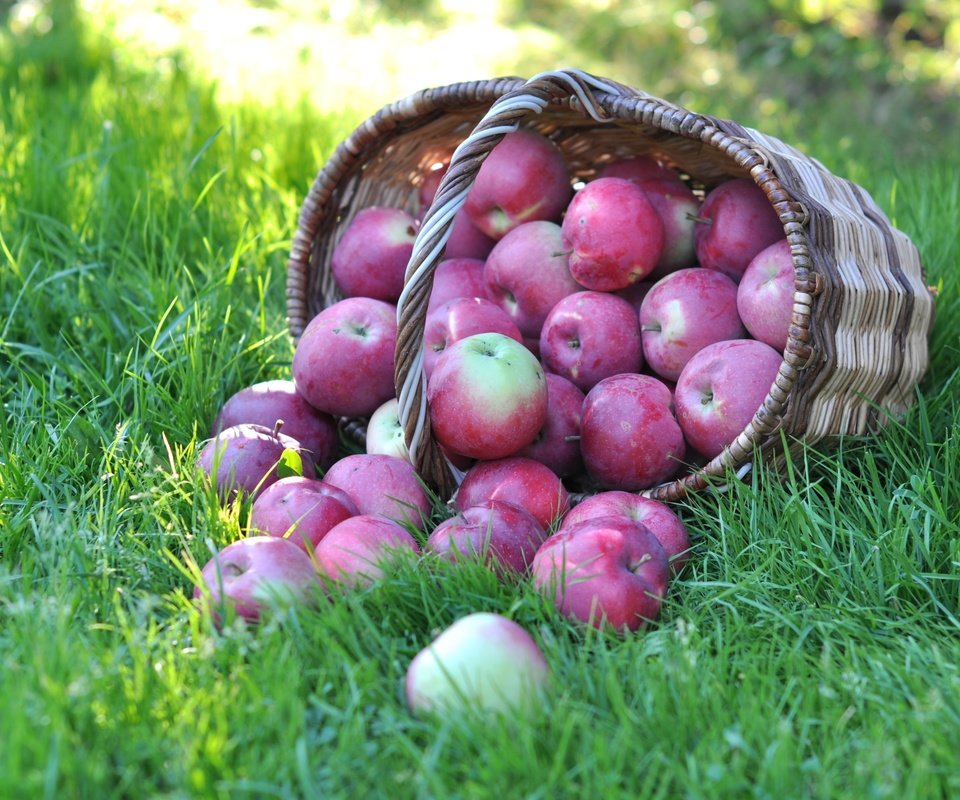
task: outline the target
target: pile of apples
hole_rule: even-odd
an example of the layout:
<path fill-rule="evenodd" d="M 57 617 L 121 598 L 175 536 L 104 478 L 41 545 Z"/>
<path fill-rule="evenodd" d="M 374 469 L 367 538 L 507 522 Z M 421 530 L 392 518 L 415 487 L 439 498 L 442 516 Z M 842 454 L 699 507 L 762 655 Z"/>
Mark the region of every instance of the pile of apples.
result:
<path fill-rule="evenodd" d="M 576 182 L 554 142 L 523 127 L 491 149 L 450 229 L 442 261 L 437 265 L 425 320 L 423 361 L 432 433 L 448 457 L 465 474 L 442 522 L 430 522 L 437 506 L 409 459 L 394 389 L 397 307 L 420 219 L 404 210 L 378 206 L 357 211 L 332 252 L 331 271 L 343 297 L 310 320 L 295 349 L 291 377 L 245 387 L 225 402 L 197 462 L 225 498 L 250 497 L 249 536 L 224 548 L 203 569 L 196 596 L 256 620 L 269 594 L 306 599 L 321 585 L 363 586 L 380 577 L 385 561 L 405 550 L 450 560 L 481 558 L 506 579 L 528 579 L 552 598 L 563 615 L 599 627 L 634 631 L 657 617 L 671 577 L 684 568 L 690 544 L 687 530 L 672 508 L 637 494 L 719 454 L 750 422 L 776 378 L 789 332 L 794 290 L 793 263 L 782 225 L 762 191 L 750 179 L 733 179 L 696 193 L 679 172 L 647 155 L 599 164 L 594 179 Z M 366 453 L 343 454 L 336 421 L 347 417 L 366 420 Z M 429 207 L 447 165 L 440 162 L 417 180 L 421 209 Z M 423 695 L 414 676 L 407 681 L 411 706 Z M 589 495 L 574 506 L 574 493 Z"/>

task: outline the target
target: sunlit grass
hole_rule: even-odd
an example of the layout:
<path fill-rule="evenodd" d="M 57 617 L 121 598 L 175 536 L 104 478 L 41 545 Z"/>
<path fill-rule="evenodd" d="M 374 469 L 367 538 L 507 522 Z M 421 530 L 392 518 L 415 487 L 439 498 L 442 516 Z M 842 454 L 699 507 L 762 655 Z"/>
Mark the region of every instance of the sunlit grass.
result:
<path fill-rule="evenodd" d="M 255 629 L 232 624 L 220 633 L 193 607 L 190 566 L 244 533 L 245 506 L 221 507 L 191 467 L 216 409 L 228 394 L 259 379 L 288 376 L 291 348 L 284 321 L 284 269 L 300 201 L 325 156 L 375 102 L 335 113 L 286 97 L 230 102 L 173 56 L 166 62 L 114 50 L 93 29 L 58 38 L 56 69 L 40 54 L 7 48 L 0 86 L 0 688 L 0 797 L 732 797 L 942 797 L 960 794 L 960 524 L 958 436 L 960 159 L 890 159 L 890 143 L 866 136 L 842 144 L 829 117 L 804 120 L 795 133 L 836 171 L 863 182 L 919 248 L 939 297 L 930 371 L 909 414 L 872 439 L 801 453 L 781 477 L 759 471 L 724 494 L 704 493 L 678 506 L 697 547 L 686 574 L 672 586 L 660 622 L 625 640 L 570 626 L 524 581 L 502 582 L 476 563 L 457 569 L 410 558 L 373 588 L 281 614 Z M 429 719 L 407 713 L 401 687 L 406 665 L 437 630 L 475 610 L 499 611 L 522 623 L 541 643 L 554 676 L 542 713 L 519 720 Z"/>
<path fill-rule="evenodd" d="M 327 113 L 345 109 L 369 111 L 424 87 L 509 74 L 530 74 L 544 68 L 567 65 L 571 54 L 562 36 L 532 25 L 511 25 L 505 17 L 506 5 L 498 2 L 470 3 L 442 2 L 420 21 L 413 12 L 398 20 L 371 3 L 337 2 L 320 4 L 223 2 L 114 3 L 107 0 L 87 0 L 83 6 L 93 15 L 107 21 L 111 34 L 134 50 L 163 59 L 180 52 L 216 81 L 220 98 L 228 101 L 282 98 L 291 103 L 304 99 Z"/>

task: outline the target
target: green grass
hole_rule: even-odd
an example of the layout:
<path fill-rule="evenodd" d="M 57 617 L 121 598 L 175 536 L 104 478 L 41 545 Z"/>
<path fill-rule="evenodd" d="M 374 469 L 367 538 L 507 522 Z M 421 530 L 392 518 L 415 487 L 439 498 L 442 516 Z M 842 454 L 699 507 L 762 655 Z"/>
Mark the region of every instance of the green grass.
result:
<path fill-rule="evenodd" d="M 288 375 L 291 350 L 284 323 L 283 271 L 300 201 L 318 166 L 360 115 L 321 116 L 310 106 L 219 105 L 211 87 L 176 66 L 159 75 L 127 63 L 96 42 L 68 42 L 69 69 L 52 69 L 43 56 L 6 42 L 0 76 L 0 723 L 0 797 L 807 797 L 943 797 L 960 795 L 960 467 L 958 436 L 960 156 L 931 139 L 927 158 L 898 159 L 894 145 L 873 136 L 839 142 L 829 116 L 789 120 L 791 138 L 836 171 L 861 182 L 917 244 L 940 294 L 930 370 L 911 412 L 868 441 L 848 441 L 829 453 L 805 451 L 782 477 L 759 470 L 724 494 L 704 493 L 679 507 L 698 549 L 684 578 L 674 584 L 658 624 L 624 640 L 569 626 L 525 582 L 502 583 L 483 568 L 406 562 L 380 584 L 319 608 L 290 610 L 253 629 L 231 624 L 220 634 L 193 608 L 189 566 L 241 534 L 242 507 L 221 509 L 191 467 L 217 407 L 230 393 L 257 380 Z M 472 610 L 500 611 L 523 624 L 543 645 L 554 679 L 542 712 L 524 719 L 420 719 L 408 714 L 401 695 L 405 666 L 436 631 Z"/>

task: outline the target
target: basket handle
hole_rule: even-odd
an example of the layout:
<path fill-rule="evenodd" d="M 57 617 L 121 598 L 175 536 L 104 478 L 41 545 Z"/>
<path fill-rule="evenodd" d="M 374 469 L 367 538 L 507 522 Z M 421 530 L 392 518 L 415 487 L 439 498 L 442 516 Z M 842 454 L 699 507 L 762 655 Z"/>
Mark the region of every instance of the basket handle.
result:
<path fill-rule="evenodd" d="M 426 310 L 435 272 L 451 230 L 454 217 L 465 203 L 467 194 L 484 160 L 506 134 L 516 131 L 525 117 L 543 111 L 550 103 L 565 102 L 579 106 L 597 122 L 610 121 L 598 102 L 597 93 L 615 96 L 649 97 L 636 89 L 577 70 L 560 70 L 541 73 L 496 100 L 470 133 L 457 147 L 419 230 L 405 274 L 404 288 L 397 303 L 398 333 L 395 368 L 395 385 L 399 402 L 399 418 L 407 442 L 410 461 L 425 479 L 434 483 L 445 499 L 452 495 L 463 475 L 447 458 L 431 435 L 426 396 L 426 380 L 423 368 L 424 347 L 423 340 Z"/>

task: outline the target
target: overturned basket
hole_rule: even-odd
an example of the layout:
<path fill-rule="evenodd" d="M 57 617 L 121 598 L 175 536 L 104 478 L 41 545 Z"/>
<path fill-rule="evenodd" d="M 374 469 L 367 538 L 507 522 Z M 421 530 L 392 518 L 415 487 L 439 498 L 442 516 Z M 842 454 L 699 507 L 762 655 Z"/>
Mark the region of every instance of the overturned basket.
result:
<path fill-rule="evenodd" d="M 686 175 L 692 185 L 705 191 L 730 178 L 751 178 L 764 192 L 781 220 L 792 251 L 795 274 L 794 312 L 788 342 L 776 381 L 750 424 L 721 454 L 697 471 L 644 492 L 657 499 L 674 501 L 733 470 L 743 475 L 759 451 L 767 459 L 782 453 L 781 434 L 790 442 L 815 442 L 845 434 L 865 434 L 905 411 L 928 364 L 927 341 L 933 315 L 933 297 L 926 287 L 918 252 L 861 187 L 830 173 L 822 164 L 774 138 L 727 120 L 696 114 L 626 86 L 573 70 L 544 74 L 528 81 L 510 77 L 425 90 L 380 110 L 344 141 L 316 178 L 302 206 L 288 268 L 287 307 L 290 332 L 297 339 L 312 316 L 339 298 L 329 262 L 340 235 L 358 210 L 373 205 L 389 205 L 416 212 L 418 183 L 431 163 L 450 163 L 418 234 L 399 304 L 395 381 L 411 458 L 423 477 L 449 497 L 459 477 L 431 435 L 422 365 L 424 321 L 435 270 L 453 221 L 485 157 L 505 134 L 523 124 L 548 136 L 560 147 L 576 180 L 587 180 L 607 161 L 629 155 L 650 154 Z"/>

